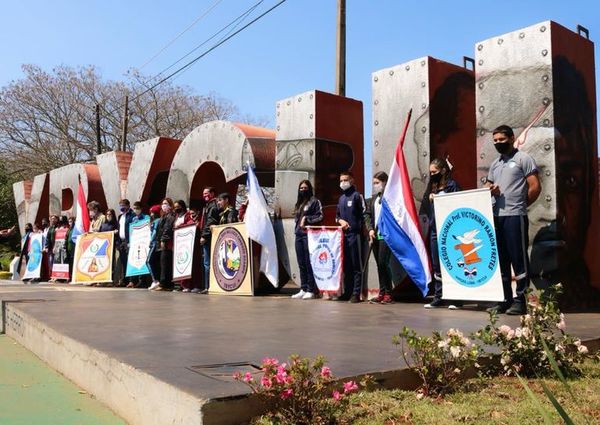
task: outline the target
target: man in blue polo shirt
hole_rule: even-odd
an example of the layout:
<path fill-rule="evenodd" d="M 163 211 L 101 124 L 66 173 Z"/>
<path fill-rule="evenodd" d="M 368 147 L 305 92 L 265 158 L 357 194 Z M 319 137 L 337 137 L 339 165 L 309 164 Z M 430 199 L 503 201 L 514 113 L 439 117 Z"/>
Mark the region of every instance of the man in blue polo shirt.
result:
<path fill-rule="evenodd" d="M 493 140 L 494 146 L 501 155 L 490 165 L 486 186 L 490 188 L 493 198 L 493 207 L 504 295 L 504 301 L 491 309 L 496 312 L 517 315 L 526 314 L 525 292 L 529 284 L 528 233 L 528 226 L 527 207 L 536 201 L 541 191 L 537 165 L 532 157 L 514 147 L 514 133 L 511 127 L 503 125 L 496 128 L 493 132 Z M 513 300 L 511 282 L 511 265 L 515 274 L 516 284 L 516 296 Z"/>

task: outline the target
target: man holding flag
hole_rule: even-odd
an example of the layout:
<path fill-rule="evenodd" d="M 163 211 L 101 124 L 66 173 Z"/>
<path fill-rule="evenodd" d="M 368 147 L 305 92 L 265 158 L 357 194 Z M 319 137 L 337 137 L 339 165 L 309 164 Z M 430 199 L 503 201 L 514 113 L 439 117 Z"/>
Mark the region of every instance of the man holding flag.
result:
<path fill-rule="evenodd" d="M 244 219 L 249 238 L 260 244 L 262 247 L 260 265 L 260 271 L 264 273 L 274 287 L 278 287 L 278 259 L 275 235 L 271 221 L 268 213 L 266 201 L 251 165 L 248 163 L 247 171 L 248 204 Z"/>
<path fill-rule="evenodd" d="M 425 244 L 421 235 L 418 218 L 403 151 L 405 137 L 412 113 L 412 108 L 409 113 L 399 141 L 389 174 L 389 179 L 382 200 L 382 209 L 379 217 L 378 226 L 380 233 L 392 252 L 396 257 L 412 280 L 422 292 L 423 296 L 427 295 L 429 282 L 431 281 L 430 264 Z"/>

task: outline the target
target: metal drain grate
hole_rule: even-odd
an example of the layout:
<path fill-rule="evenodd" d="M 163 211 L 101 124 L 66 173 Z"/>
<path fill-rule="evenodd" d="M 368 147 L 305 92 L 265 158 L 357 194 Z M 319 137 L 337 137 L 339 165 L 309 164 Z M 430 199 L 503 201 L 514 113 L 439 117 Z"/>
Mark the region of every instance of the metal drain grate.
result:
<path fill-rule="evenodd" d="M 239 372 L 243 374 L 250 373 L 257 376 L 260 372 L 260 367 L 249 362 L 233 362 L 231 363 L 214 364 L 204 365 L 199 365 L 187 367 L 187 369 L 204 376 L 213 379 L 226 382 L 234 382 L 235 380 L 233 377 L 234 373 Z"/>

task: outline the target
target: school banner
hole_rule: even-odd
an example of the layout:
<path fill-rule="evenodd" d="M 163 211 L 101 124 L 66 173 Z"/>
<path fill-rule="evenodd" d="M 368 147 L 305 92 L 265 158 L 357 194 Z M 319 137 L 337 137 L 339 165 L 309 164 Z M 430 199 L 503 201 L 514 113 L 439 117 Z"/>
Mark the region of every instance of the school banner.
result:
<path fill-rule="evenodd" d="M 435 216 L 438 239 L 438 248 L 443 287 L 443 299 L 483 301 L 500 301 L 504 300 L 490 193 L 486 188 L 438 195 L 434 196 Z"/>
<path fill-rule="evenodd" d="M 70 277 L 69 272 L 69 265 L 67 260 L 66 243 L 66 237 L 68 230 L 67 228 L 57 228 L 55 231 L 55 239 L 53 251 L 53 264 L 51 274 L 51 278 L 69 280 Z"/>
<path fill-rule="evenodd" d="M 307 227 L 308 243 L 308 248 L 315 281 L 320 291 L 335 292 L 339 291 L 342 278 L 343 246 L 343 232 L 340 227 L 311 227 Z"/>
<path fill-rule="evenodd" d="M 246 223 L 235 223 L 215 226 L 212 229 L 211 242 L 210 283 L 209 294 L 241 295 L 254 295 L 254 282 L 251 246 L 246 228 Z"/>
<path fill-rule="evenodd" d="M 173 266 L 173 281 L 178 281 L 191 278 L 192 272 L 194 253 L 194 245 L 197 227 L 194 224 L 189 226 L 181 227 L 174 230 Z"/>
<path fill-rule="evenodd" d="M 22 279 L 39 279 L 41 275 L 41 268 L 43 255 L 42 251 L 43 247 L 43 235 L 40 233 L 31 233 L 29 237 L 28 259 L 25 273 Z"/>
<path fill-rule="evenodd" d="M 74 259 L 72 283 L 81 283 L 88 284 L 93 283 L 112 282 L 112 272 L 114 237 L 114 232 L 100 232 L 80 235 L 77 240 Z"/>
<path fill-rule="evenodd" d="M 149 248 L 151 240 L 151 228 L 150 217 L 129 224 L 129 248 L 126 272 L 126 277 L 149 274 L 149 270 L 147 266 L 147 259 L 149 252 Z"/>

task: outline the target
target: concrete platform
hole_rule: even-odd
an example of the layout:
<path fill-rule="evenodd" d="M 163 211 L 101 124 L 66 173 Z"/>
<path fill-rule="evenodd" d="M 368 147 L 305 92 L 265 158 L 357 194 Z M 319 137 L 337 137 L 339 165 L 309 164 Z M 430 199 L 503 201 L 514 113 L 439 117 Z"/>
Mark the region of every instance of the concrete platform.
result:
<path fill-rule="evenodd" d="M 8 334 L 77 384 L 92 393 L 131 424 L 237 424 L 261 408 L 246 398 L 247 387 L 232 380 L 231 373 L 259 364 L 262 358 L 274 356 L 282 360 L 295 353 L 304 356 L 325 355 L 334 374 L 341 378 L 373 373 L 384 386 L 414 386 L 391 339 L 405 324 L 425 334 L 437 329 L 457 328 L 469 334 L 487 323 L 488 316 L 486 312 L 469 310 L 450 311 L 446 309 L 424 310 L 421 304 L 399 303 L 388 305 L 353 304 L 320 300 L 291 300 L 288 296 L 234 297 L 109 288 L 91 288 L 63 285 L 16 285 L 0 281 L 0 298 L 2 302 L 2 328 Z M 600 340 L 600 313 L 567 314 L 567 331 L 595 344 Z M 503 316 L 501 321 L 515 327 L 518 317 Z"/>

